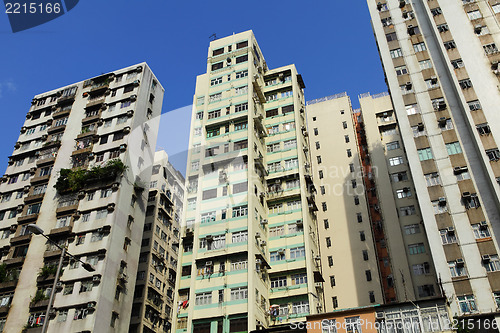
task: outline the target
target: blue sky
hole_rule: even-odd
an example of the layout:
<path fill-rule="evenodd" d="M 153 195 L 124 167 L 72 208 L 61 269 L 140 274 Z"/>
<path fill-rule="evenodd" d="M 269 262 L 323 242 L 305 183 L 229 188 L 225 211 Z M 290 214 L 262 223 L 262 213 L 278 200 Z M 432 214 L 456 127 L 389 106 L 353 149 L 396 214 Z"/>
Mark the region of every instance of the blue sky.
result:
<path fill-rule="evenodd" d="M 364 0 L 338 1 L 241 1 L 237 2 L 219 1 L 122 0 L 83 0 L 70 12 L 50 22 L 23 32 L 12 33 L 5 12 L 0 13 L 1 66 L 0 77 L 0 111 L 2 116 L 0 124 L 0 169 L 5 170 L 30 104 L 31 98 L 35 95 L 55 88 L 144 61 L 148 63 L 164 87 L 163 113 L 159 146 L 165 149 L 173 159 L 173 163 L 184 173 L 185 163 L 178 153 L 187 149 L 190 109 L 194 92 L 196 76 L 205 72 L 209 36 L 214 33 L 221 37 L 252 29 L 270 68 L 294 63 L 304 79 L 306 86 L 306 100 L 313 99 L 345 91 L 350 95 L 354 106 L 358 106 L 357 95 L 366 92 L 377 93 L 387 90 L 372 30 L 367 6 Z"/>

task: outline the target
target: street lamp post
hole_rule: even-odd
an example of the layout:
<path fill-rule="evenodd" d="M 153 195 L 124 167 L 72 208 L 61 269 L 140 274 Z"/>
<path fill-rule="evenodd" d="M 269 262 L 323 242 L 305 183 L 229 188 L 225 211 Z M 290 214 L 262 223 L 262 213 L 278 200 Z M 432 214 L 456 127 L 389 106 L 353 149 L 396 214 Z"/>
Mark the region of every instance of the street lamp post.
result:
<path fill-rule="evenodd" d="M 82 263 L 82 267 L 89 272 L 94 272 L 95 270 L 93 266 L 88 263 L 82 261 L 66 251 L 66 246 L 62 247 L 58 244 L 49 238 L 40 227 L 35 224 L 28 224 L 28 230 L 37 235 L 41 235 L 47 239 L 51 243 L 60 249 L 61 253 L 58 265 L 53 284 L 48 304 L 46 311 L 44 320 L 42 328 L 42 333 L 48 333 L 48 321 L 50 312 L 53 306 L 57 284 L 59 282 L 60 272 L 62 268 L 63 261 L 66 254 Z"/>

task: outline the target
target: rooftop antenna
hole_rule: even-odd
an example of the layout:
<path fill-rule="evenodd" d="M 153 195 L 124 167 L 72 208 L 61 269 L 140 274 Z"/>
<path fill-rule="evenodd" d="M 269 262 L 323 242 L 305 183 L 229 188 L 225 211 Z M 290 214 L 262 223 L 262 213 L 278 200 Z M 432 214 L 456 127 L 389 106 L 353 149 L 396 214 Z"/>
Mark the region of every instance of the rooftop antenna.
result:
<path fill-rule="evenodd" d="M 217 33 L 214 33 L 209 37 L 210 41 L 213 41 L 217 39 L 216 34 Z"/>

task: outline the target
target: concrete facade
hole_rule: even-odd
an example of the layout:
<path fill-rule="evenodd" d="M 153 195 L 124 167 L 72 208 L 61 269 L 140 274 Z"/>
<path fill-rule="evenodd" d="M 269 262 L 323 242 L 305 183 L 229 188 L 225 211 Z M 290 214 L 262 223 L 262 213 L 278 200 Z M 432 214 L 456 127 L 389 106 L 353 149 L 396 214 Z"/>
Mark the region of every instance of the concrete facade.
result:
<path fill-rule="evenodd" d="M 499 221 L 499 193 L 498 178 L 500 174 L 498 150 L 499 131 L 497 106 L 500 102 L 498 88 L 498 25 L 500 5 L 495 1 L 373 1 L 369 0 L 368 4 L 383 65 L 406 151 L 416 190 L 422 209 L 422 217 L 435 267 L 454 316 L 472 317 L 480 315 L 488 322 L 497 317 L 500 300 L 498 249 Z"/>
<path fill-rule="evenodd" d="M 156 151 L 151 180 L 148 185 L 149 191 L 141 250 L 134 294 L 134 302 L 131 315 L 130 333 L 157 332 L 170 332 L 172 324 L 173 312 L 177 309 L 173 304 L 177 270 L 180 228 L 180 222 L 182 218 L 185 180 L 181 173 L 172 166 L 165 151 Z"/>
<path fill-rule="evenodd" d="M 147 191 L 140 191 L 142 185 L 149 183 L 164 90 L 145 62 L 35 96 L 1 184 L 0 222 L 2 258 L 2 280 L 0 288 L 3 299 L 0 322 L 5 332 L 20 332 L 24 327 L 29 332 L 38 332 L 43 322 L 60 252 L 43 237 L 30 234 L 26 226 L 34 222 L 53 240 L 61 246 L 66 246 L 69 253 L 95 267 L 95 272 L 88 272 L 74 259 L 66 260 L 57 290 L 48 330 L 52 332 L 123 332 L 128 330 L 133 298 L 133 280 L 136 275 L 144 225 Z"/>
<path fill-rule="evenodd" d="M 198 76 L 194 99 L 186 179 L 187 192 L 179 260 L 181 276 L 178 280 L 176 300 L 177 316 L 174 326 L 177 332 L 241 332 L 283 325 L 291 322 L 305 320 L 305 315 L 322 311 L 322 289 L 316 228 L 314 193 L 310 171 L 307 130 L 305 125 L 303 81 L 293 65 L 269 70 L 252 31 L 248 31 L 211 42 L 208 53 L 206 74 Z"/>

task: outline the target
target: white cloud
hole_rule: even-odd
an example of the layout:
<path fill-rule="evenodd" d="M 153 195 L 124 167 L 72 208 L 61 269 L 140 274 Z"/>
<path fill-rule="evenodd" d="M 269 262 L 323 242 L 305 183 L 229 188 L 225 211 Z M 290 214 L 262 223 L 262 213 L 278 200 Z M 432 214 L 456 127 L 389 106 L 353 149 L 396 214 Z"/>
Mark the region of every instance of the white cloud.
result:
<path fill-rule="evenodd" d="M 0 83 L 0 98 L 2 98 L 4 93 L 12 93 L 16 91 L 17 89 L 17 87 L 13 81 L 9 80 L 5 80 L 1 82 Z"/>

